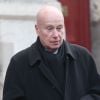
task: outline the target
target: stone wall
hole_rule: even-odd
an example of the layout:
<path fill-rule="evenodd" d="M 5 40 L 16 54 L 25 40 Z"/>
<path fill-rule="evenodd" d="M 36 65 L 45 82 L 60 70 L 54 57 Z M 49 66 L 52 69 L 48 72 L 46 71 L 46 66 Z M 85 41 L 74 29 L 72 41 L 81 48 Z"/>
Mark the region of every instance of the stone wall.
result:
<path fill-rule="evenodd" d="M 90 0 L 90 9 L 91 13 L 90 11 L 91 17 L 91 33 L 92 47 L 92 53 L 96 63 L 99 74 L 100 72 L 100 0 Z"/>
<path fill-rule="evenodd" d="M 100 74 L 100 22 L 95 23 L 91 24 L 91 30 L 92 36 L 91 34 L 92 44 L 92 53 L 97 66 L 98 71 Z"/>

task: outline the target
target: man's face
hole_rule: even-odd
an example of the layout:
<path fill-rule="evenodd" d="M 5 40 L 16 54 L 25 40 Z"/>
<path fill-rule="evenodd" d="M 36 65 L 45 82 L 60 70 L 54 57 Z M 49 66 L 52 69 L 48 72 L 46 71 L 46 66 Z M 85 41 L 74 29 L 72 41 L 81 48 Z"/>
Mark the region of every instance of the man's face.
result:
<path fill-rule="evenodd" d="M 64 38 L 65 31 L 64 26 L 64 22 L 62 17 L 61 16 L 57 16 L 49 15 L 51 16 L 47 16 L 43 19 L 41 21 L 37 26 L 36 24 L 36 30 L 40 39 L 41 42 L 44 47 L 51 51 L 54 50 L 58 49 L 61 45 Z"/>

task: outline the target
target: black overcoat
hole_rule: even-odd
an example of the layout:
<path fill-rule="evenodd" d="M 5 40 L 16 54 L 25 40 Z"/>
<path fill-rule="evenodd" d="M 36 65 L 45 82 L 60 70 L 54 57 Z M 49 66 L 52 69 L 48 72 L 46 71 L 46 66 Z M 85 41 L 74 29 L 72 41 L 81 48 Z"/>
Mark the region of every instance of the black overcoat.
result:
<path fill-rule="evenodd" d="M 38 53 L 37 45 L 35 42 L 33 45 L 26 49 L 18 53 L 14 56 L 12 58 L 7 70 L 6 76 L 4 84 L 3 95 L 3 100 L 62 100 L 60 99 L 64 96 L 64 100 L 100 100 L 100 76 L 98 75 L 94 61 L 90 53 L 84 48 L 80 46 L 74 45 L 69 43 L 65 43 L 66 47 L 66 76 L 65 91 L 64 95 L 63 93 L 56 80 L 52 74 L 47 68 L 43 62 L 39 52 Z"/>

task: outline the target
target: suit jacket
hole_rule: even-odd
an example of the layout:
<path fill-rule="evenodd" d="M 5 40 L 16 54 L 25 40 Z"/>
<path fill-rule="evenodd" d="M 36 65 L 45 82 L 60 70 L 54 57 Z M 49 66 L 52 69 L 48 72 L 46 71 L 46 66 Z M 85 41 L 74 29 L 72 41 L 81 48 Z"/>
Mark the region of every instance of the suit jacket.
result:
<path fill-rule="evenodd" d="M 55 78 L 50 71 L 43 62 L 40 54 L 37 47 L 37 43 L 34 43 L 33 45 L 26 49 L 18 53 L 14 56 L 12 58 L 8 67 L 5 79 L 3 93 L 3 100 L 62 100 L 60 99 L 64 96 L 64 100 L 100 100 L 100 76 L 98 75 L 94 61 L 90 53 L 84 48 L 80 46 L 71 44 L 67 42 L 67 43 L 64 42 L 66 46 L 65 48 L 66 50 L 66 77 L 65 88 L 65 92 L 63 95 L 63 93 L 57 82 Z"/>

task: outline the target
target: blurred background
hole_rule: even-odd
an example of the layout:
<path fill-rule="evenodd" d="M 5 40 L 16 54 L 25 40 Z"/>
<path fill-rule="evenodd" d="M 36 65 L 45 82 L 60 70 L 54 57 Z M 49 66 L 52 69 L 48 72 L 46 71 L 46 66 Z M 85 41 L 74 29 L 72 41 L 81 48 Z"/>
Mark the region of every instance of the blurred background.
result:
<path fill-rule="evenodd" d="M 6 70 L 8 66 L 10 60 L 13 55 L 23 49 L 29 46 L 35 41 L 37 36 L 34 27 L 35 21 L 35 17 L 37 13 L 41 6 L 45 4 L 49 4 L 57 7 L 63 10 L 64 18 L 65 16 L 66 40 L 67 40 L 73 43 L 81 45 L 85 47 L 90 51 L 93 56 L 96 63 L 98 72 L 100 73 L 100 0 L 0 0 L 0 100 L 1 100 L 2 96 L 2 92 L 4 79 L 5 78 Z"/>

